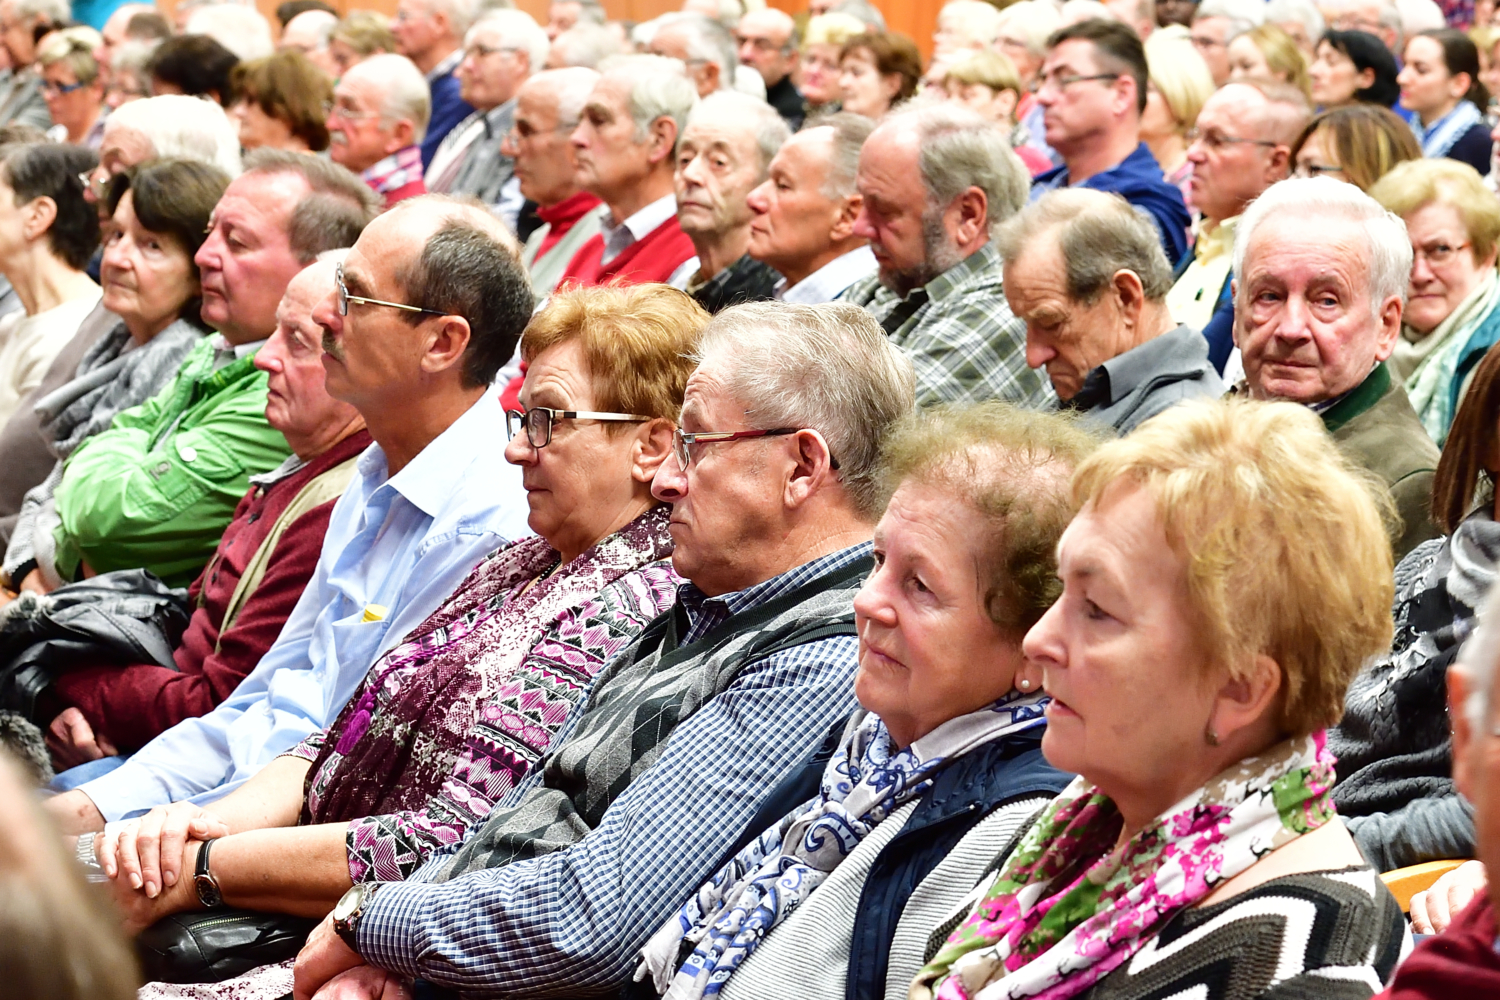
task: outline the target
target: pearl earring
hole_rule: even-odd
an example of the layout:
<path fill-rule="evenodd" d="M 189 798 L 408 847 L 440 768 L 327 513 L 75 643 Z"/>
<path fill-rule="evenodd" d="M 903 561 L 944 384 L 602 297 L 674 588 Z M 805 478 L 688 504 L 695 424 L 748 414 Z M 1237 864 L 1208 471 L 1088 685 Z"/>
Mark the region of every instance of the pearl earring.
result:
<path fill-rule="evenodd" d="M 1026 692 L 1030 690 L 1033 682 L 1030 679 L 1019 679 L 1018 685 L 1023 692 Z"/>

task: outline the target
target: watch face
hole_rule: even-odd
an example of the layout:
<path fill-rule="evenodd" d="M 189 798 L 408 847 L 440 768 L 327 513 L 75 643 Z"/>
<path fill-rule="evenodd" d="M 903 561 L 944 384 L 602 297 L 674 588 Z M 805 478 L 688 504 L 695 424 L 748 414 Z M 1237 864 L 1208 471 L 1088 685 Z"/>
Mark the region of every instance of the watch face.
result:
<path fill-rule="evenodd" d="M 347 921 L 349 917 L 357 911 L 363 898 L 363 885 L 353 887 L 342 896 L 334 908 L 333 914 L 335 921 Z"/>

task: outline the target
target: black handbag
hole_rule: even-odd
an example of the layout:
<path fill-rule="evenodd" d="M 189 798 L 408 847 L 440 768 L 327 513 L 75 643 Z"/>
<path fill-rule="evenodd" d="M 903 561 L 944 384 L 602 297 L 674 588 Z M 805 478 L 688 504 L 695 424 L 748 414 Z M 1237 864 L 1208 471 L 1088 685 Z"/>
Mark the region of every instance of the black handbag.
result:
<path fill-rule="evenodd" d="M 294 958 L 320 920 L 231 908 L 177 914 L 161 920 L 137 937 L 137 950 L 146 982 L 184 983 L 220 982 L 262 966 Z"/>

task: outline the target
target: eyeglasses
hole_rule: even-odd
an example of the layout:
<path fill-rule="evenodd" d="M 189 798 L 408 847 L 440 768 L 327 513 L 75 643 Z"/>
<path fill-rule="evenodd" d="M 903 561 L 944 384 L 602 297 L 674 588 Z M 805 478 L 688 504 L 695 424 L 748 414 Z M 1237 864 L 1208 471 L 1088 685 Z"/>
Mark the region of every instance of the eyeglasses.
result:
<path fill-rule="evenodd" d="M 1201 49 L 1221 47 L 1228 47 L 1226 42 L 1209 36 L 1197 35 L 1192 35 L 1189 40 L 1196 48 Z"/>
<path fill-rule="evenodd" d="M 1259 140 L 1227 135 L 1216 132 L 1205 132 L 1193 126 L 1185 134 L 1185 139 L 1190 145 L 1201 141 L 1209 151 L 1216 152 L 1228 145 L 1242 144 L 1273 148 L 1277 146 L 1276 142 L 1265 140 Z"/>
<path fill-rule="evenodd" d="M 1078 74 L 1064 74 L 1052 73 L 1041 76 L 1039 90 L 1050 88 L 1060 91 L 1076 83 L 1090 81 L 1117 80 L 1121 74 L 1115 73 L 1102 73 L 1086 75 Z"/>
<path fill-rule="evenodd" d="M 1308 178 L 1318 176 L 1323 174 L 1344 173 L 1344 169 L 1340 166 L 1307 162 L 1297 164 L 1294 169 L 1294 175 L 1299 178 Z"/>
<path fill-rule="evenodd" d="M 110 174 L 100 175 L 101 171 L 97 168 L 94 170 L 78 173 L 77 178 L 85 192 L 91 193 L 96 201 L 103 202 L 109 185 L 114 175 Z"/>
<path fill-rule="evenodd" d="M 673 432 L 674 455 L 680 468 L 685 472 L 689 469 L 692 463 L 692 454 L 690 447 L 695 444 L 714 443 L 721 443 L 745 439 L 788 435 L 798 433 L 805 428 L 792 428 L 761 429 L 732 432 L 727 431 L 715 432 L 684 432 L 679 429 Z M 830 456 L 831 467 L 836 470 L 840 467 L 837 459 Z"/>
<path fill-rule="evenodd" d="M 792 51 L 793 47 L 790 40 L 784 43 L 779 43 L 772 38 L 760 37 L 756 38 L 740 36 L 736 36 L 736 46 L 742 47 L 747 44 L 751 44 L 758 52 L 769 53 L 779 51 L 785 53 Z"/>
<path fill-rule="evenodd" d="M 1450 262 L 1458 252 L 1471 246 L 1468 242 L 1453 246 L 1438 241 L 1425 247 L 1413 247 L 1414 261 L 1425 259 L 1431 267 L 1440 267 Z"/>
<path fill-rule="evenodd" d="M 512 46 L 488 46 L 476 43 L 465 48 L 463 53 L 465 58 L 471 57 L 477 59 L 500 53 L 514 53 L 520 50 Z"/>
<path fill-rule="evenodd" d="M 58 96 L 72 93 L 86 86 L 86 83 L 80 82 L 69 84 L 58 83 L 53 81 L 43 80 L 38 89 L 46 96 Z"/>
<path fill-rule="evenodd" d="M 337 303 L 340 316 L 348 316 L 350 302 L 367 305 L 382 306 L 415 313 L 440 316 L 448 314 L 436 310 L 349 294 L 344 279 L 343 264 L 336 265 L 335 278 L 338 297 Z"/>
<path fill-rule="evenodd" d="M 590 411 L 571 411 L 542 407 L 533 407 L 523 411 L 509 409 L 505 413 L 509 437 L 513 439 L 521 429 L 525 428 L 529 444 L 534 448 L 543 448 L 550 444 L 553 426 L 556 421 L 582 419 L 612 422 L 640 423 L 650 421 L 651 417 L 639 415 Z"/>
<path fill-rule="evenodd" d="M 361 112 L 343 105 L 334 104 L 326 109 L 329 117 L 336 117 L 348 122 L 355 123 L 376 118 L 380 115 L 376 112 Z"/>

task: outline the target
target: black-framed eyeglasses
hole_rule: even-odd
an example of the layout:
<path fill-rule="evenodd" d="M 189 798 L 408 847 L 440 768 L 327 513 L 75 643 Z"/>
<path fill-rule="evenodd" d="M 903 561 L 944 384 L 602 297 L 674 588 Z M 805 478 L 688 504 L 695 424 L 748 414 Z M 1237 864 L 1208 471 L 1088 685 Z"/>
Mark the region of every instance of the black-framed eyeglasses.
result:
<path fill-rule="evenodd" d="M 1222 134 L 1215 132 L 1206 132 L 1194 126 L 1186 132 L 1184 138 L 1190 145 L 1201 141 L 1209 151 L 1216 152 L 1227 145 L 1250 145 L 1273 148 L 1277 146 L 1277 142 L 1266 140 L 1259 140 Z"/>
<path fill-rule="evenodd" d="M 348 307 L 351 302 L 359 304 L 381 306 L 422 314 L 441 316 L 447 314 L 440 311 L 399 303 L 352 295 L 348 292 L 344 279 L 343 267 L 341 263 L 336 265 L 335 278 L 338 297 L 338 308 L 340 316 L 348 316 Z"/>
<path fill-rule="evenodd" d="M 690 468 L 692 461 L 691 446 L 695 444 L 728 442 L 737 440 L 795 434 L 806 428 L 790 427 L 788 428 L 760 429 L 740 431 L 700 432 L 684 432 L 679 429 L 674 431 L 674 455 L 680 468 L 685 472 Z M 836 470 L 840 467 L 837 459 L 830 456 L 831 467 Z"/>
<path fill-rule="evenodd" d="M 578 420 L 582 419 L 612 422 L 642 423 L 655 419 L 648 416 L 608 412 L 563 410 L 545 407 L 533 407 L 526 410 L 507 410 L 505 414 L 509 436 L 512 440 L 524 426 L 529 444 L 534 448 L 543 448 L 550 444 L 553 425 L 559 420 Z"/>
<path fill-rule="evenodd" d="M 1344 173 L 1344 169 L 1338 165 L 1331 165 L 1308 162 L 1296 164 L 1293 173 L 1298 178 L 1309 178 L 1325 174 Z"/>

